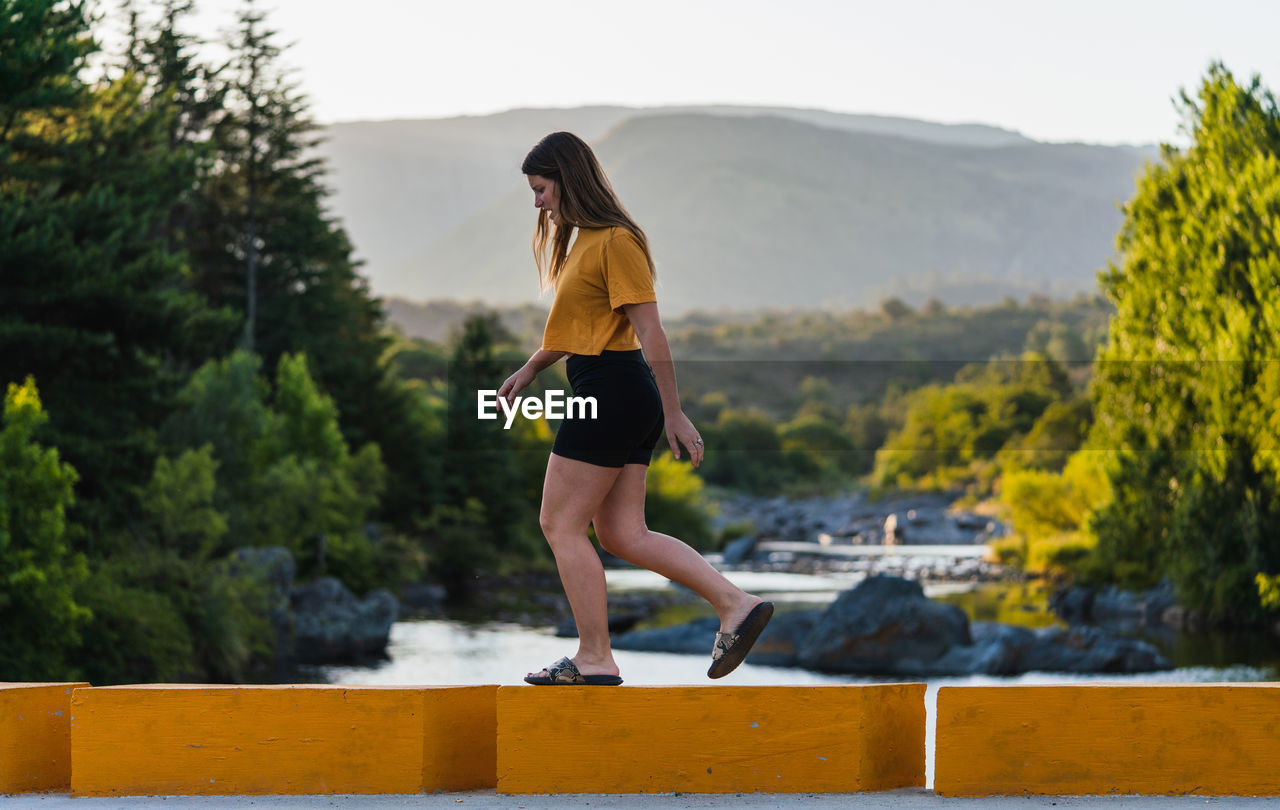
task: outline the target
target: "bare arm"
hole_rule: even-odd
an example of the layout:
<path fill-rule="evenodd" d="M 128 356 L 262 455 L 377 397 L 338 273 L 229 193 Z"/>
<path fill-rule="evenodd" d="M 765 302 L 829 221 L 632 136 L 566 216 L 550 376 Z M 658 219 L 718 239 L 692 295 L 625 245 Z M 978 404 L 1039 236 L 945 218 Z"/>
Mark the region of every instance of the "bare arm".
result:
<path fill-rule="evenodd" d="M 538 349 L 523 366 L 508 378 L 498 390 L 498 397 L 506 399 L 509 405 L 513 403 L 514 398 L 518 392 L 530 384 L 539 372 L 549 367 L 569 353 L 559 352 Z"/>
<path fill-rule="evenodd" d="M 653 370 L 663 405 L 667 437 L 675 458 L 681 458 L 681 445 L 688 449 L 691 461 L 696 468 L 703 458 L 703 446 L 698 432 L 681 408 L 673 362 L 668 341 L 661 323 L 656 302 L 637 304 L 628 304 L 623 307 L 642 346 L 645 356 Z"/>

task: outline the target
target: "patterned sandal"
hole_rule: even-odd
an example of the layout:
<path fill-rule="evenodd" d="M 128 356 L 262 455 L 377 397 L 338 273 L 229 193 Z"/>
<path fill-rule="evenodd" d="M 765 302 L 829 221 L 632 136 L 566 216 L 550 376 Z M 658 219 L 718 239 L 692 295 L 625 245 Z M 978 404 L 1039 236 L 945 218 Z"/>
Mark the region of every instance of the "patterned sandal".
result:
<path fill-rule="evenodd" d="M 707 672 L 708 677 L 714 679 L 726 676 L 741 664 L 773 615 L 774 607 L 772 603 L 766 601 L 756 605 L 738 626 L 735 633 L 727 633 L 717 632 L 712 653 L 713 662 Z"/>
<path fill-rule="evenodd" d="M 548 676 L 526 676 L 523 681 L 535 685 L 590 685 L 613 686 L 619 685 L 623 682 L 620 676 L 612 675 L 582 675 L 572 660 L 566 657 L 547 667 Z"/>

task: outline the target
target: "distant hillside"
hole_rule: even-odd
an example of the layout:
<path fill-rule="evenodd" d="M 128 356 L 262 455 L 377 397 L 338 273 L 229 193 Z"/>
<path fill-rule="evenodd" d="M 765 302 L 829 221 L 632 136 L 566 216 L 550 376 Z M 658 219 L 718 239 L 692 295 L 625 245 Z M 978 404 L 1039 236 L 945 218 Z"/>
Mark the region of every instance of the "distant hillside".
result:
<path fill-rule="evenodd" d="M 625 202 L 650 234 L 659 267 L 659 296 L 667 313 L 719 308 L 867 306 L 892 293 L 916 302 L 934 294 L 952 303 L 983 303 L 1037 291 L 1061 296 L 1095 288 L 1094 276 L 1109 258 L 1120 221 L 1117 205 L 1131 194 L 1134 175 L 1149 152 L 1130 148 L 1039 144 L 1004 130 L 799 110 L 712 107 L 684 113 L 601 107 L 569 110 L 519 110 L 487 117 L 333 125 L 325 148 L 333 169 L 333 209 L 348 227 L 376 293 L 418 299 L 450 298 L 513 305 L 537 300 L 537 284 L 529 246 L 534 218 L 532 200 L 517 166 L 528 148 L 547 131 L 570 128 L 592 141 Z"/>
<path fill-rule="evenodd" d="M 573 131 L 593 143 L 616 125 L 628 119 L 679 112 L 696 112 L 726 116 L 776 115 L 831 128 L 882 133 L 941 143 L 987 146 L 1030 142 L 1018 133 L 983 125 L 947 125 L 902 118 L 834 113 L 820 110 L 724 106 L 636 108 L 604 106 L 563 109 L 519 109 L 486 116 L 340 123 L 329 126 L 321 151 L 333 171 L 333 210 L 344 222 L 381 294 L 403 294 L 402 286 L 386 276 L 390 266 L 422 250 L 446 232 L 521 183 L 518 166 L 527 152 L 544 134 L 559 130 Z"/>
<path fill-rule="evenodd" d="M 1015 357 L 1030 349 L 1066 362 L 1075 377 L 1087 374 L 1099 342 L 1104 338 L 1113 307 L 1099 296 L 1082 296 L 1067 302 L 1037 300 L 977 308 L 933 308 L 892 317 L 880 312 L 772 311 L 691 314 L 663 320 L 677 363 L 682 400 L 692 408 L 708 393 L 723 392 L 736 407 L 758 407 L 777 418 L 788 418 L 804 398 L 803 382 L 807 376 L 828 380 L 832 403 L 842 410 L 851 404 L 880 400 L 892 384 L 909 390 L 931 382 L 951 381 L 962 366 L 1000 356 Z M 436 339 L 420 331 L 423 326 L 446 337 L 477 307 L 449 302 L 413 303 L 395 300 L 388 302 L 391 320 L 408 335 Z M 502 323 L 517 336 L 524 352 L 538 347 L 546 311 L 537 307 L 495 308 Z"/>
<path fill-rule="evenodd" d="M 531 351 L 540 344 L 548 312 L 547 308 L 532 304 L 511 308 L 491 307 L 479 302 L 462 303 L 449 300 L 418 302 L 392 297 L 383 300 L 383 307 L 389 322 L 409 338 L 421 338 L 438 343 L 443 343 L 451 339 L 469 316 L 495 311 L 501 323 L 509 332 Z"/>

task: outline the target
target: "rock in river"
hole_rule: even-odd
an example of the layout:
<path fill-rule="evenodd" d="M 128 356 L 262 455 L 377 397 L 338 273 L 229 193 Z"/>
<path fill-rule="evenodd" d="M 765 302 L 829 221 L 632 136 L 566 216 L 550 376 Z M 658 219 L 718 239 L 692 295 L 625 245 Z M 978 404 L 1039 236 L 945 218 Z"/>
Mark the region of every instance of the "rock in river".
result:
<path fill-rule="evenodd" d="M 633 631 L 613 639 L 612 644 L 616 649 L 704 654 L 710 656 L 715 636 L 720 627 L 718 618 L 712 616 L 673 626 Z M 806 637 L 823 611 L 819 610 L 802 610 L 776 614 L 750 652 L 750 661 L 754 664 L 768 666 L 796 666 L 798 659 L 798 641 Z"/>
<path fill-rule="evenodd" d="M 801 666 L 822 671 L 868 673 L 918 672 L 952 647 L 971 644 L 968 620 L 961 608 L 933 602 L 925 597 L 919 583 L 895 577 L 875 576 L 864 580 L 856 587 L 841 594 L 821 616 L 799 648 L 798 662 Z"/>
<path fill-rule="evenodd" d="M 292 599 L 295 621 L 295 660 L 305 663 L 324 663 L 354 660 L 384 654 L 390 629 L 398 614 L 398 602 L 387 590 L 375 590 L 361 600 L 334 577 L 324 577 L 305 586 L 294 589 Z"/>
<path fill-rule="evenodd" d="M 960 608 L 930 601 L 916 582 L 893 577 L 870 577 L 838 598 L 827 610 L 806 610 L 777 614 L 747 659 L 758 665 L 797 666 L 828 672 L 922 676 L 979 674 L 1010 675 L 1033 670 L 1067 672 L 1145 672 L 1171 668 L 1169 662 L 1146 642 L 1116 636 L 1094 627 L 1032 629 L 996 623 L 971 623 Z M 613 640 L 615 648 L 624 649 L 708 654 L 719 622 L 714 616 L 677 626 L 627 633 Z"/>

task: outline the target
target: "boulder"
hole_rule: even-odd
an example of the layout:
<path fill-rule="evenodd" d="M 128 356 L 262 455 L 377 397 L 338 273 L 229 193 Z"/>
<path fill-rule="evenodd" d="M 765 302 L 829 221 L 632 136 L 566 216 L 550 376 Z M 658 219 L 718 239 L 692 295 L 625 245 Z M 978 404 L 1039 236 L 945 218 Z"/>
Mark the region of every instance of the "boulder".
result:
<path fill-rule="evenodd" d="M 1168 669 L 1172 665 L 1147 642 L 1119 637 L 1095 627 L 1031 629 L 1007 624 L 979 622 L 971 624 L 959 608 L 930 601 L 916 582 L 887 576 L 871 577 L 842 595 L 825 610 L 802 610 L 776 614 L 747 658 L 753 665 L 798 666 L 822 671 L 917 676 L 965 675 L 969 674 L 1010 675 L 1035 670 L 1065 672 L 1144 672 Z M 719 624 L 714 616 L 679 625 L 627 633 L 612 640 L 616 649 L 669 652 L 708 655 Z"/>
<path fill-rule="evenodd" d="M 1095 593 L 1094 589 L 1086 586 L 1070 585 L 1055 591 L 1049 601 L 1049 609 L 1064 621 L 1072 625 L 1085 623 L 1092 620 L 1092 609 Z"/>
<path fill-rule="evenodd" d="M 840 595 L 818 620 L 800 648 L 798 659 L 801 666 L 822 671 L 860 673 L 912 673 L 925 671 L 927 664 L 942 656 L 953 646 L 971 644 L 968 618 L 960 608 L 933 602 L 924 596 L 921 586 L 913 581 L 887 576 L 873 576 Z"/>
<path fill-rule="evenodd" d="M 399 603 L 402 613 L 411 612 L 423 612 L 434 613 L 442 610 L 447 596 L 447 590 L 442 586 L 434 583 L 418 582 L 406 585 L 402 588 L 399 598 Z"/>
<path fill-rule="evenodd" d="M 1022 672 L 1021 661 L 1023 650 L 1034 641 L 1035 635 L 1030 629 L 1013 625 L 985 622 L 975 622 L 970 627 L 972 644 L 954 646 L 932 663 L 927 664 L 922 674 L 939 675 L 960 675 L 971 674 L 1008 675 Z"/>
<path fill-rule="evenodd" d="M 1176 589 L 1172 582 L 1166 579 L 1161 581 L 1156 587 L 1146 592 L 1144 596 L 1144 621 L 1149 626 L 1161 624 L 1164 613 L 1171 607 L 1177 605 L 1177 596 Z"/>
<path fill-rule="evenodd" d="M 302 663 L 332 663 L 356 661 L 385 654 L 390 629 L 398 614 L 398 602 L 390 592 L 381 589 L 373 591 L 363 599 L 359 599 L 336 578 L 325 577 L 294 590 L 292 596 L 295 624 L 294 659 Z"/>
<path fill-rule="evenodd" d="M 1116 637 L 1097 627 L 1081 626 L 1065 629 L 1054 627 L 1037 631 L 1034 639 L 1021 654 L 1020 671 L 1089 672 L 1129 673 L 1157 671 L 1171 669 L 1171 664 L 1149 643 L 1134 639 Z"/>
<path fill-rule="evenodd" d="M 1121 590 L 1113 586 L 1106 586 L 1095 593 L 1092 602 L 1090 620 L 1095 623 L 1122 626 L 1137 626 L 1141 624 L 1144 616 L 1143 601 L 1144 594 Z"/>
<path fill-rule="evenodd" d="M 716 633 L 719 629 L 719 618 L 712 616 L 673 626 L 629 632 L 614 639 L 612 643 L 615 649 L 700 654 L 710 656 Z M 822 614 L 822 610 L 800 610 L 775 614 L 753 647 L 747 659 L 749 663 L 766 666 L 797 666 L 799 646 L 808 635 Z"/>
<path fill-rule="evenodd" d="M 620 636 L 612 640 L 612 646 L 616 649 L 659 652 L 669 652 L 711 655 L 715 634 L 719 629 L 719 619 L 714 616 L 696 619 L 690 622 L 665 627 L 633 631 Z"/>
<path fill-rule="evenodd" d="M 1142 592 L 1125 591 L 1110 585 L 1098 590 L 1087 586 L 1071 585 L 1057 591 L 1050 600 L 1050 609 L 1070 625 L 1087 624 L 1101 624 L 1115 629 L 1128 630 L 1143 627 L 1157 627 L 1166 624 L 1165 616 L 1178 607 L 1175 588 L 1169 580 L 1162 580 L 1157 586 Z M 1182 618 L 1183 613 L 1175 611 L 1171 615 L 1177 620 Z"/>
<path fill-rule="evenodd" d="M 823 612 L 819 609 L 807 609 L 775 614 L 753 647 L 747 660 L 755 665 L 789 667 L 798 665 L 800 647 L 816 625 Z"/>
<path fill-rule="evenodd" d="M 753 552 L 757 542 L 757 535 L 748 535 L 738 538 L 726 544 L 722 554 L 722 562 L 727 565 L 738 565 L 745 561 Z"/>
<path fill-rule="evenodd" d="M 608 617 L 609 634 L 620 633 L 626 633 L 645 617 L 639 613 L 610 613 Z M 573 618 L 569 617 L 558 624 L 556 628 L 556 636 L 563 638 L 577 638 L 578 634 L 576 624 Z"/>
<path fill-rule="evenodd" d="M 275 652 L 277 664 L 288 660 L 292 654 L 293 640 L 293 619 L 291 611 L 291 597 L 296 570 L 296 564 L 289 550 L 282 547 L 242 547 L 234 551 L 230 558 L 229 569 L 230 576 L 247 578 L 258 582 L 266 587 L 268 594 L 267 617 L 275 638 Z"/>

